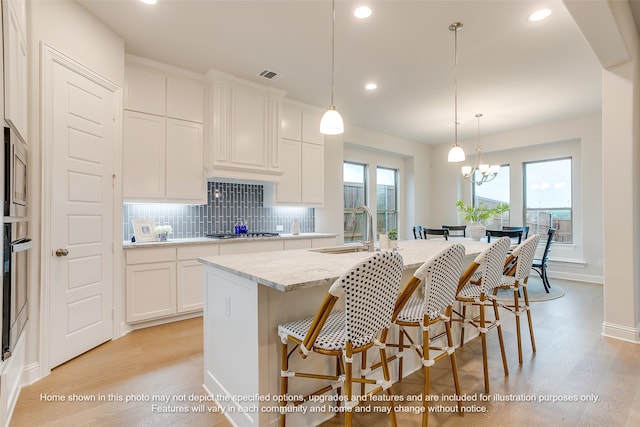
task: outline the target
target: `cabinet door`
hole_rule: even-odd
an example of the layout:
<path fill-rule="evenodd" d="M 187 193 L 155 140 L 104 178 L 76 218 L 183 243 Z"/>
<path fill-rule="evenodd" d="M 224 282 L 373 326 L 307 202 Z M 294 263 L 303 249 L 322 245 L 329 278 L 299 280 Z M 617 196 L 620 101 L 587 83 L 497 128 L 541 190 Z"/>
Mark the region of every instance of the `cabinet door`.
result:
<path fill-rule="evenodd" d="M 125 69 L 124 102 L 124 109 L 164 116 L 166 113 L 166 77 L 164 73 L 135 64 L 127 63 Z"/>
<path fill-rule="evenodd" d="M 166 111 L 167 118 L 168 117 L 202 123 L 204 118 L 204 86 L 201 82 L 191 79 L 174 76 L 167 76 Z"/>
<path fill-rule="evenodd" d="M 203 136 L 203 124 L 173 119 L 167 119 L 167 129 L 166 188 L 166 198 L 187 201 L 193 201 L 199 203 L 206 203 L 206 195 L 204 171 Z"/>
<path fill-rule="evenodd" d="M 301 183 L 300 179 L 301 169 L 301 142 L 284 139 L 280 139 L 279 160 L 283 174 L 280 180 L 277 184 L 276 191 L 276 202 L 281 203 L 300 203 L 301 199 Z"/>
<path fill-rule="evenodd" d="M 4 88 L 5 92 L 4 109 L 5 118 L 24 141 L 28 143 L 27 132 L 27 83 L 28 79 L 27 68 L 27 54 L 26 29 L 23 27 L 26 23 L 24 1 L 3 1 L 4 66 Z"/>
<path fill-rule="evenodd" d="M 165 197 L 165 167 L 166 155 L 165 151 L 166 135 L 165 125 L 166 119 L 152 115 L 128 111 L 124 111 L 123 176 L 123 194 L 125 198 L 152 198 L 156 199 Z"/>
<path fill-rule="evenodd" d="M 320 124 L 321 118 L 323 113 L 317 111 L 309 110 L 304 109 L 302 113 L 302 136 L 301 140 L 305 142 L 320 144 L 324 144 L 324 138 L 320 131 Z"/>
<path fill-rule="evenodd" d="M 203 310 L 203 295 L 204 269 L 203 264 L 195 260 L 189 260 L 187 261 L 178 261 L 177 266 L 177 312 L 182 313 L 200 310 Z"/>
<path fill-rule="evenodd" d="M 130 265 L 126 267 L 126 322 L 135 322 L 158 318 L 176 314 L 176 262 L 170 262 Z"/>
<path fill-rule="evenodd" d="M 281 137 L 291 140 L 302 140 L 302 114 L 300 110 L 285 104 L 282 109 L 281 126 Z"/>
<path fill-rule="evenodd" d="M 310 204 L 319 204 L 320 205 L 324 203 L 324 146 L 314 144 L 302 143 L 302 153 L 301 157 L 302 161 L 301 176 L 301 184 L 302 202 Z"/>
<path fill-rule="evenodd" d="M 250 88 L 238 87 L 233 87 L 231 97 L 230 156 L 230 162 L 235 165 L 256 169 L 268 169 L 268 130 L 267 126 L 268 120 L 268 100 L 266 95 Z"/>

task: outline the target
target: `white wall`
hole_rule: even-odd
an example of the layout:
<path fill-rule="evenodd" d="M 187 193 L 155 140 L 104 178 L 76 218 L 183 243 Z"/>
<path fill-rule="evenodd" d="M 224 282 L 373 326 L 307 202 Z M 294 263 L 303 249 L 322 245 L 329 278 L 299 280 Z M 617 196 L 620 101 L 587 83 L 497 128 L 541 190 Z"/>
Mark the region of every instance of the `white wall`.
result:
<path fill-rule="evenodd" d="M 81 64 L 91 69 L 119 86 L 123 86 L 124 76 L 124 41 L 87 13 L 73 1 L 62 0 L 28 1 L 28 11 L 29 87 L 29 117 L 30 181 L 31 185 L 29 198 L 30 208 L 30 233 L 34 240 L 30 263 L 29 304 L 29 320 L 27 328 L 27 355 L 26 362 L 30 369 L 26 383 L 31 382 L 39 377 L 39 328 L 41 268 L 40 243 L 38 236 L 49 231 L 40 229 L 41 207 L 42 175 L 40 129 L 40 55 L 41 43 L 45 43 Z"/>

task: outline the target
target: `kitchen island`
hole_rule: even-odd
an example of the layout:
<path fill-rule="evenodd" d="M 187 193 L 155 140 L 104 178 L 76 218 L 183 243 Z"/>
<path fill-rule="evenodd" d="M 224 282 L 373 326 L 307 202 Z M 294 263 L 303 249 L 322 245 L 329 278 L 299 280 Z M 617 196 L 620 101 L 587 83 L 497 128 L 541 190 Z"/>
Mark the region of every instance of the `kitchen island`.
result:
<path fill-rule="evenodd" d="M 348 252 L 334 253 L 324 248 L 199 258 L 205 267 L 204 312 L 204 386 L 229 419 L 237 426 L 258 426 L 277 425 L 277 416 L 279 385 L 280 341 L 277 331 L 277 325 L 314 314 L 331 284 L 343 273 L 360 260 L 370 256 L 369 252 Z M 465 264 L 470 263 L 488 244 L 464 239 L 400 241 L 398 248 L 404 259 L 403 285 L 426 259 L 454 241 L 462 242 L 466 248 Z M 289 425 L 316 425 L 332 416 L 329 405 L 319 405 L 318 412 L 310 412 L 310 403 L 298 407 L 286 417 Z M 331 372 L 334 365 L 328 358 L 311 355 L 304 365 Z M 293 381 L 289 391 L 293 394 L 302 394 L 315 384 L 304 384 L 300 381 Z M 406 372 L 419 368 L 419 360 L 405 357 Z M 296 370 L 296 357 L 291 359 L 291 369 Z"/>

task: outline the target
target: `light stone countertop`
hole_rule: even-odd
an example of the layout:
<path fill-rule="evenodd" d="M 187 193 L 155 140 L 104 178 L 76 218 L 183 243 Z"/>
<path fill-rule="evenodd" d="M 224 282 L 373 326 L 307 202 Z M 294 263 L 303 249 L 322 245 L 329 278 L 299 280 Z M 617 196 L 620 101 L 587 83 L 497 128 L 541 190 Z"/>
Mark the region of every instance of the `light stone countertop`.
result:
<path fill-rule="evenodd" d="M 285 234 L 281 234 L 276 237 L 248 237 L 225 239 L 217 239 L 205 237 L 200 237 L 176 239 L 169 238 L 167 241 L 139 242 L 133 243 L 129 241 L 123 241 L 123 249 L 146 247 L 155 247 L 162 246 L 181 245 L 204 244 L 222 244 L 248 242 L 276 240 L 289 240 L 338 237 L 336 234 L 328 233 L 300 233 L 299 235 Z"/>
<path fill-rule="evenodd" d="M 272 252 L 259 252 L 242 255 L 229 255 L 199 258 L 199 261 L 208 266 L 216 268 L 256 282 L 274 289 L 285 292 L 331 284 L 342 274 L 347 271 L 359 261 L 369 256 L 370 252 L 359 252 L 336 254 L 318 252 L 318 250 L 310 249 L 292 250 Z M 398 241 L 398 250 L 403 257 L 405 270 L 418 268 L 423 262 L 443 248 L 455 242 L 459 242 L 465 245 L 467 256 L 464 261 L 471 260 L 489 245 L 485 242 L 481 242 L 463 238 L 450 238 L 448 242 L 443 239 L 415 240 Z"/>

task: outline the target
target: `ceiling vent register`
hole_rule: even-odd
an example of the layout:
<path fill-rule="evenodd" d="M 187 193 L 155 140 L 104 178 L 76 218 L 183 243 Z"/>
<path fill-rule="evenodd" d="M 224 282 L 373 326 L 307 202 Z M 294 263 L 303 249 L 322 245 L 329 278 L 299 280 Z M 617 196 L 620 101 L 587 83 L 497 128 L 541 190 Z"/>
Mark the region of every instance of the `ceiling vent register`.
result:
<path fill-rule="evenodd" d="M 268 69 L 264 69 L 258 73 L 259 76 L 273 81 L 278 80 L 281 76 L 281 74 L 280 74 L 275 71 L 273 71 Z"/>

